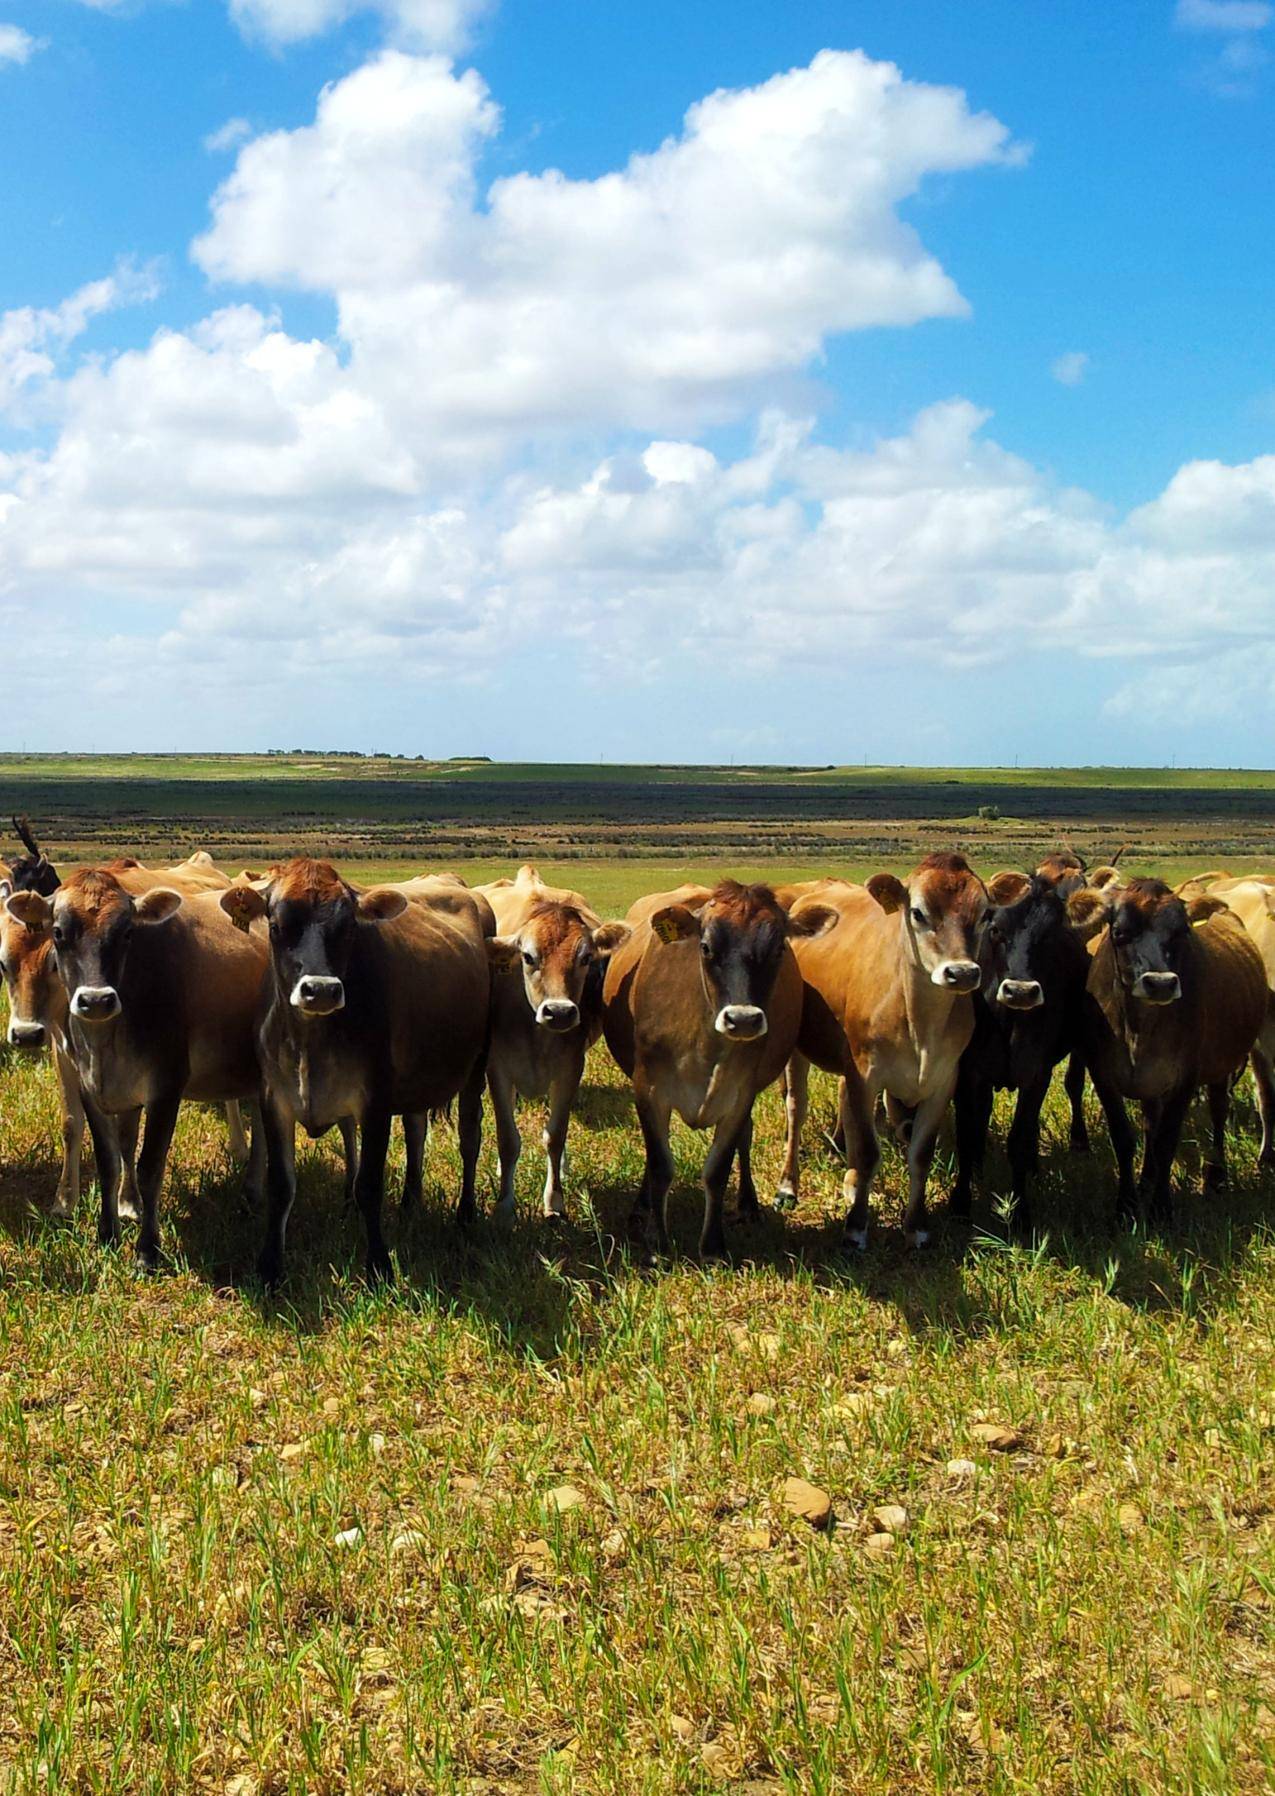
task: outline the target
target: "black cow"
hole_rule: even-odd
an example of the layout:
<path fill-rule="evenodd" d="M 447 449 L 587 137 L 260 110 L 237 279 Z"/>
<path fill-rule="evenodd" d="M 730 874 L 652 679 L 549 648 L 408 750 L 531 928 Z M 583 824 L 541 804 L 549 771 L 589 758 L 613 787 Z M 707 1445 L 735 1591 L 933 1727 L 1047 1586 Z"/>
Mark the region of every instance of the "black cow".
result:
<path fill-rule="evenodd" d="M 12 891 L 34 891 L 44 896 L 51 896 L 61 883 L 59 874 L 44 854 L 36 840 L 28 816 L 12 817 L 13 826 L 28 853 L 15 859 L 11 864 L 9 876 Z"/>
<path fill-rule="evenodd" d="M 983 923 L 979 952 L 983 983 L 975 1003 L 975 1031 L 960 1061 L 955 1097 L 958 1174 L 950 1205 L 955 1216 L 969 1216 L 972 1178 L 982 1167 L 994 1090 L 1011 1089 L 1018 1094 L 1007 1146 L 1011 1170 L 1012 1225 L 1021 1232 L 1030 1230 L 1029 1178 L 1038 1166 L 1039 1117 L 1055 1065 L 1077 1048 L 1089 961 L 1083 941 L 1070 924 L 1064 901 L 1050 878 L 1010 872 L 997 875 L 987 887 L 994 906 Z"/>

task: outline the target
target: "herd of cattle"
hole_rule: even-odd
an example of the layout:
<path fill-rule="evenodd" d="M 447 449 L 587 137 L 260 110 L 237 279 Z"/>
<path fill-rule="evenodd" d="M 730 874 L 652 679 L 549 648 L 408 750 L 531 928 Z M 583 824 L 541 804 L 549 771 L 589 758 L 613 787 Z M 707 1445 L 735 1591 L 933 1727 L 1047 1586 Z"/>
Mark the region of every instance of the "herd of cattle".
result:
<path fill-rule="evenodd" d="M 159 1261 L 158 1199 L 181 1101 L 225 1103 L 249 1201 L 267 1200 L 261 1276 L 278 1282 L 295 1186 L 295 1126 L 317 1138 L 335 1125 L 344 1139 L 347 1191 L 364 1215 L 370 1273 L 390 1270 L 380 1217 L 391 1119 L 402 1117 L 406 1148 L 405 1205 L 419 1201 L 427 1119 L 455 1103 L 461 1163 L 460 1217 L 473 1217 L 484 1086 L 491 1092 L 499 1156 L 498 1216 L 512 1216 L 520 1142 L 515 1097 L 547 1098 L 545 1215 L 563 1213 L 563 1149 L 588 1050 L 601 1034 L 630 1082 L 647 1155 L 632 1231 L 665 1249 L 671 1113 L 713 1134 L 704 1169 L 703 1253 L 724 1251 L 723 1194 L 736 1159 L 741 1214 L 758 1207 L 750 1160 L 753 1100 L 768 1083 L 784 1081 L 788 1135 L 777 1202 L 796 1203 L 809 1065 L 837 1074 L 849 1240 L 866 1244 L 881 1110 L 905 1151 L 910 1185 L 904 1227 L 918 1246 L 928 1238 L 926 1190 L 939 1127 L 954 1100 L 958 1171 L 950 1208 L 967 1216 L 997 1088 L 1018 1093 L 1008 1141 L 1014 1224 L 1027 1229 L 1041 1108 L 1055 1068 L 1066 1059 L 1072 1148 L 1088 1147 L 1082 1101 L 1086 1074 L 1100 1098 L 1118 1163 L 1118 1214 L 1168 1220 L 1172 1169 L 1190 1100 L 1203 1086 L 1212 1122 L 1205 1181 L 1222 1186 L 1230 1089 L 1248 1060 L 1262 1120 L 1261 1164 L 1275 1162 L 1275 877 L 1205 875 L 1176 889 L 1057 853 L 1032 872 L 1000 872 L 985 883 L 958 854 L 930 854 L 905 881 L 884 872 L 859 885 L 832 878 L 788 886 L 690 885 L 638 899 L 622 921 L 603 921 L 580 893 L 547 887 L 533 867 L 479 888 L 445 873 L 360 890 L 324 861 L 301 859 L 231 880 L 204 852 L 157 871 L 128 858 L 60 877 L 18 819 L 27 854 L 0 870 L 0 953 L 15 1049 L 52 1049 L 62 1104 L 62 1166 L 53 1212 L 75 1208 L 84 1123 L 92 1135 L 100 1194 L 99 1238 L 116 1240 L 121 1216 L 139 1220 L 138 1253 L 148 1266 Z M 1126 1099 L 1140 1103 L 1146 1133 L 1139 1175 Z M 239 1104 L 254 1109 L 249 1143 Z"/>

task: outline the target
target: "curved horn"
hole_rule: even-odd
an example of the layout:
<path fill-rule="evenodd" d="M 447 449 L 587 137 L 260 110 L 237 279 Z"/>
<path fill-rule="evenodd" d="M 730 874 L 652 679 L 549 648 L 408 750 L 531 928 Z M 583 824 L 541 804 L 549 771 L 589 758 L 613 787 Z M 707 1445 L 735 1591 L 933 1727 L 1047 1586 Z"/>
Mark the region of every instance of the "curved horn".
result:
<path fill-rule="evenodd" d="M 11 820 L 15 831 L 28 851 L 38 860 L 43 858 L 42 852 L 33 834 L 29 817 L 25 813 L 21 816 L 14 816 Z"/>

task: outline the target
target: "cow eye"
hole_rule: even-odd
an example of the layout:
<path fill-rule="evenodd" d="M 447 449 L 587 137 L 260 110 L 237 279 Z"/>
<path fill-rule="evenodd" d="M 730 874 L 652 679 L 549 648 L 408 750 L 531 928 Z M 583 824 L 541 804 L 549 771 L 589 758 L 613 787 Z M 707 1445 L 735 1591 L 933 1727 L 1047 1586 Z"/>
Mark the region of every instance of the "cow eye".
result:
<path fill-rule="evenodd" d="M 923 910 L 916 906 L 911 906 L 911 917 L 913 922 L 919 927 L 924 928 L 928 926 L 928 920 Z"/>
<path fill-rule="evenodd" d="M 532 968 L 536 965 L 536 959 L 534 953 L 529 950 L 524 950 L 522 956 L 524 962 L 527 967 Z"/>
<path fill-rule="evenodd" d="M 701 941 L 701 953 L 704 959 L 712 959 L 712 948 L 710 942 L 705 939 Z"/>

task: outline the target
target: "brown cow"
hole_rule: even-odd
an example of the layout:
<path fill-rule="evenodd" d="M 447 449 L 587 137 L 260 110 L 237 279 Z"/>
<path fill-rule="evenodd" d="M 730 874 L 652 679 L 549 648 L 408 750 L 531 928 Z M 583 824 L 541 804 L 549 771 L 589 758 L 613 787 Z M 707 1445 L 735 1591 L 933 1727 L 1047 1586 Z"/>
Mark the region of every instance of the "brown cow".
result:
<path fill-rule="evenodd" d="M 985 886 L 958 854 L 932 854 L 920 863 L 906 885 L 892 874 L 875 874 L 863 888 L 835 880 L 799 900 L 791 915 L 798 922 L 810 904 L 830 905 L 841 918 L 836 931 L 794 943 L 806 992 L 799 1041 L 788 1075 L 788 1136 L 779 1199 L 794 1202 L 798 1194 L 800 1133 L 806 1110 L 809 1062 L 841 1076 L 840 1115 L 848 1162 L 845 1184 L 848 1240 L 866 1247 L 871 1183 L 880 1158 L 874 1116 L 878 1097 L 884 1096 L 891 1120 L 907 1143 L 910 1196 L 904 1226 L 917 1246 L 927 1241 L 926 1184 L 940 1124 L 954 1091 L 960 1059 L 974 1028 L 972 996 L 979 986 L 978 931 L 989 901 Z"/>
<path fill-rule="evenodd" d="M 86 1117 L 80 1084 L 67 1040 L 67 994 L 57 974 L 52 945 L 51 917 L 22 923 L 6 906 L 12 890 L 7 881 L 0 880 L 0 965 L 6 985 L 10 1011 L 8 1038 L 10 1045 L 30 1054 L 51 1046 L 60 1100 L 62 1157 L 59 1181 L 49 1214 L 59 1217 L 71 1215 L 80 1195 L 80 1158 Z M 186 897 L 202 890 L 217 890 L 230 882 L 212 866 L 211 857 L 202 851 L 170 868 L 149 870 L 133 859 L 117 860 L 106 867 L 133 896 L 161 885 L 170 885 Z M 139 1219 L 135 1166 L 138 1117 L 121 1120 L 119 1139 L 122 1162 L 122 1180 L 117 1200 L 118 1215 L 128 1220 Z M 249 1150 L 237 1101 L 225 1104 L 232 1156 L 241 1162 L 248 1158 Z"/>
<path fill-rule="evenodd" d="M 267 956 L 264 936 L 237 933 L 222 912 L 216 891 L 186 897 L 172 887 L 156 886 L 134 897 L 113 873 L 85 868 L 71 874 L 50 900 L 36 893 L 14 893 L 7 902 L 10 913 L 28 926 L 51 926 L 58 976 L 68 997 L 66 1040 L 80 1083 L 98 1162 L 101 1203 L 98 1235 L 104 1242 L 117 1239 L 120 1154 L 115 1130 L 102 1119 L 124 1121 L 145 1109 L 145 1133 L 136 1173 L 142 1217 L 136 1250 L 146 1266 L 155 1267 L 159 1258 L 158 1199 L 181 1099 L 224 1101 L 257 1098 L 259 1082 L 252 1042 L 252 1023 Z M 250 1191 L 259 1183 L 261 1143 L 255 1136 L 246 1184 Z"/>
<path fill-rule="evenodd" d="M 1207 1088 L 1213 1135 L 1205 1182 L 1214 1189 L 1226 1182 L 1225 1135 L 1231 1077 L 1243 1066 L 1267 1018 L 1269 995 L 1261 955 L 1240 920 L 1216 897 L 1195 898 L 1188 906 L 1158 879 L 1134 879 L 1123 887 L 1100 893 L 1084 890 L 1068 899 L 1068 911 L 1083 928 L 1098 924 L 1102 931 L 1092 954 L 1082 1024 L 1085 1060 L 1106 1116 L 1118 1165 L 1118 1213 L 1133 1219 L 1144 1199 L 1153 1218 L 1167 1222 L 1171 1209 L 1170 1180 L 1184 1117 L 1197 1086 Z M 1134 1138 L 1123 1100 L 1139 1099 L 1147 1125 L 1143 1161 L 1137 1187 L 1133 1175 Z"/>
<path fill-rule="evenodd" d="M 779 1076 L 794 1047 L 801 1014 L 802 981 L 788 940 L 833 927 L 838 919 L 827 907 L 810 904 L 801 920 L 787 916 L 768 887 L 725 880 L 695 909 L 682 902 L 643 901 L 649 914 L 612 955 L 604 986 L 603 1021 L 608 1048 L 631 1080 L 646 1151 L 646 1173 L 632 1213 L 635 1233 L 651 1214 L 658 1248 L 667 1250 L 666 1196 L 674 1174 L 668 1127 L 674 1109 L 694 1128 L 716 1131 L 704 1166 L 705 1210 L 700 1244 L 703 1255 L 725 1252 L 722 1201 L 732 1157 L 749 1122 L 755 1095 Z"/>
<path fill-rule="evenodd" d="M 561 1174 L 569 1117 L 582 1079 L 587 1051 L 600 1034 L 602 985 L 608 955 L 630 935 L 627 923 L 602 923 L 579 893 L 560 894 L 543 884 L 533 868 L 523 867 L 516 880 L 481 887 L 495 915 L 499 932 L 490 949 L 493 968 L 491 1037 L 487 1077 L 497 1128 L 500 1187 L 497 1215 L 512 1220 L 515 1206 L 515 1172 L 523 1143 L 514 1112 L 515 1096 L 549 1098 L 549 1112 L 542 1140 L 548 1160 L 542 1212 L 547 1219 L 565 1213 Z"/>
<path fill-rule="evenodd" d="M 463 1172 L 460 1215 L 473 1216 L 490 993 L 487 936 L 478 906 L 466 890 L 441 890 L 416 902 L 386 886 L 358 892 L 327 862 L 297 858 L 260 886 L 237 885 L 221 895 L 221 904 L 241 926 L 263 916 L 269 921 L 271 974 L 265 983 L 256 1044 L 264 1082 L 263 1120 L 269 1158 L 267 1235 L 258 1266 L 270 1286 L 282 1277 L 286 1223 L 295 1192 L 295 1126 L 316 1137 L 347 1116 L 361 1126 L 361 1154 L 355 1189 L 366 1227 L 369 1273 L 386 1277 L 392 1268 L 380 1225 L 386 1154 L 392 1116 L 441 1110 L 457 1096 Z"/>

